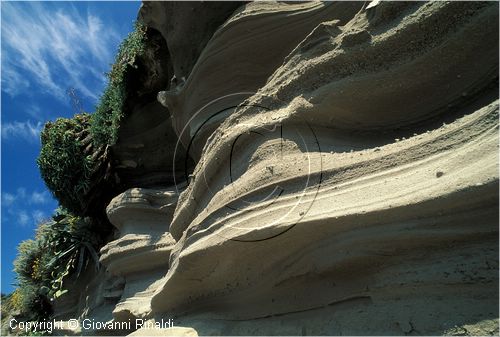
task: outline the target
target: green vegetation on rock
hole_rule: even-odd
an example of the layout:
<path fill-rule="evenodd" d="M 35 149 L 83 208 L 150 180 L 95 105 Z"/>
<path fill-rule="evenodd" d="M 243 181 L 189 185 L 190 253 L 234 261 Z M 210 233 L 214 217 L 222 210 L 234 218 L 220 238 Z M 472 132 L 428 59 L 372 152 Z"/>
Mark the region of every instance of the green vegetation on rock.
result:
<path fill-rule="evenodd" d="M 99 266 L 98 250 L 107 232 L 102 227 L 100 219 L 108 197 L 115 185 L 110 156 L 110 147 L 116 143 L 121 119 L 127 113 L 127 99 L 131 91 L 131 71 L 137 68 L 137 60 L 145 53 L 146 27 L 136 23 L 135 29 L 122 43 L 108 76 L 109 82 L 93 114 L 79 113 L 72 118 L 61 118 L 46 124 L 41 134 L 42 147 L 37 162 L 43 179 L 61 206 L 52 220 L 40 225 L 34 239 L 22 242 L 18 248 L 18 255 L 14 263 L 14 269 L 17 275 L 18 287 L 10 296 L 3 296 L 10 314 L 14 313 L 25 320 L 39 320 L 49 318 L 52 312 L 51 301 L 68 292 L 64 283 L 77 277 L 91 264 Z"/>
<path fill-rule="evenodd" d="M 88 218 L 83 218 L 72 215 L 66 211 L 60 209 L 52 220 L 39 226 L 34 240 L 27 240 L 21 243 L 18 248 L 18 255 L 14 263 L 14 270 L 17 275 L 18 287 L 11 296 L 10 303 L 13 310 L 18 312 L 24 318 L 30 320 L 39 320 L 48 318 L 51 313 L 51 301 L 67 292 L 63 282 L 73 275 L 77 276 L 91 264 L 98 268 L 99 264 L 97 252 L 102 241 L 96 233 L 92 221 Z"/>
<path fill-rule="evenodd" d="M 130 33 L 120 46 L 119 50 L 108 76 L 109 84 L 102 96 L 94 114 L 92 116 L 91 132 L 96 146 L 107 144 L 111 145 L 115 143 L 118 135 L 119 123 L 124 113 L 124 105 L 128 95 L 127 84 L 127 73 L 129 69 L 136 67 L 136 59 L 144 53 L 146 37 L 146 27 L 136 22 L 134 31 Z"/>
<path fill-rule="evenodd" d="M 60 118 L 53 122 L 46 123 L 41 135 L 42 147 L 37 161 L 42 177 L 49 188 L 62 206 L 74 213 L 84 215 L 88 202 L 87 195 L 92 185 L 92 177 L 99 165 L 97 159 L 104 160 L 102 149 L 94 150 L 90 133 L 90 114 L 77 114 L 72 119 Z"/>
<path fill-rule="evenodd" d="M 109 157 L 109 146 L 115 144 L 117 140 L 120 121 L 124 114 L 125 105 L 128 94 L 127 83 L 127 75 L 129 70 L 136 67 L 136 60 L 144 53 L 146 37 L 146 27 L 137 23 L 135 29 L 122 43 L 114 63 L 108 75 L 109 82 L 93 114 L 80 113 L 69 119 L 61 118 L 46 124 L 41 134 L 42 148 L 37 162 L 42 176 L 46 184 L 60 204 L 76 215 L 86 216 L 103 207 L 101 198 L 103 191 L 109 191 L 113 184 L 110 178 L 111 174 L 111 163 Z"/>

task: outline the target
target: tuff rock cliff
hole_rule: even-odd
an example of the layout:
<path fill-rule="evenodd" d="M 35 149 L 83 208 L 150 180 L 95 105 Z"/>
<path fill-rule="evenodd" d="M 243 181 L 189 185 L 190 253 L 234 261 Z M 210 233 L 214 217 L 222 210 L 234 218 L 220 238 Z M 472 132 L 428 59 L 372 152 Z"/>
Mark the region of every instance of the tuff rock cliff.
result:
<path fill-rule="evenodd" d="M 107 217 L 116 229 L 114 238 L 100 250 L 101 272 L 91 272 L 71 285 L 80 296 L 62 297 L 56 304 L 56 317 L 67 319 L 74 316 L 116 322 L 139 318 L 155 321 L 172 318 L 179 329 L 162 333 L 211 335 L 268 334 L 291 335 L 383 335 L 498 334 L 498 146 L 498 2 L 385 2 L 144 2 L 137 18 L 147 27 L 151 43 L 140 68 L 127 80 L 137 83 L 120 126 L 117 143 L 112 147 L 113 162 L 122 187 L 106 207 Z M 61 332 L 103 334 L 103 330 L 69 331 Z M 111 330 L 105 333 L 122 334 L 134 331 Z M 133 334 L 153 334 L 141 329 Z"/>

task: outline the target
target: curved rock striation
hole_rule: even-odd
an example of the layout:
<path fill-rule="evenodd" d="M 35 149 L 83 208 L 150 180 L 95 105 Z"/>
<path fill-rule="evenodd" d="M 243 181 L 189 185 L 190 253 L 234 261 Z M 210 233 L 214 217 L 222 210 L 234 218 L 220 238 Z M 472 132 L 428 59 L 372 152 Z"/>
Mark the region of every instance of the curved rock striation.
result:
<path fill-rule="evenodd" d="M 320 82 L 321 76 L 308 76 L 308 70 L 317 68 L 317 73 L 325 68 L 316 58 L 310 58 L 312 51 L 296 58 L 302 58 L 302 66 L 293 60 L 293 55 L 288 57 L 289 62 L 280 67 L 259 92 L 245 102 L 245 106 L 235 113 L 214 133 L 206 147 L 202 165 L 197 166 L 195 174 L 211 175 L 215 172 L 220 172 L 220 166 L 228 165 L 229 160 L 222 160 L 222 156 L 227 158 L 236 152 L 234 147 L 244 142 L 241 135 L 250 133 L 251 142 L 255 137 L 252 133 L 268 129 L 268 134 L 274 133 L 274 125 L 290 125 L 298 130 L 303 127 L 314 139 L 311 143 L 317 143 L 315 134 L 326 132 L 326 138 L 344 138 L 340 141 L 327 139 L 324 145 L 306 149 L 301 152 L 352 150 L 391 143 L 400 137 L 407 137 L 453 119 L 464 113 L 464 104 L 454 107 L 457 101 L 464 102 L 464 94 L 475 92 L 483 94 L 490 103 L 493 99 L 498 81 L 498 48 L 492 47 L 498 45 L 497 7 L 494 3 L 477 2 L 443 3 L 412 3 L 411 11 L 399 11 L 400 15 L 386 16 L 391 19 L 383 25 L 387 29 L 379 34 L 384 37 L 392 32 L 394 38 L 403 36 L 410 20 L 417 21 L 414 25 L 426 27 L 434 32 L 437 28 L 429 22 L 433 20 L 465 16 L 464 22 L 458 20 L 453 27 L 443 32 L 444 36 L 432 36 L 445 42 L 433 45 L 437 49 L 414 54 L 405 65 L 403 57 L 398 63 L 406 67 L 392 69 L 390 63 L 380 68 L 380 72 L 368 73 L 372 76 L 384 76 L 386 85 L 379 85 L 374 89 L 369 88 L 372 83 L 366 72 L 355 73 L 339 79 L 334 71 L 337 63 L 329 58 L 335 55 L 325 52 L 322 59 L 330 62 L 330 77 Z M 441 70 L 450 59 L 445 55 L 455 55 L 468 52 L 472 55 L 478 47 L 482 43 L 486 62 L 473 64 L 482 68 L 469 75 L 475 77 L 466 81 L 455 81 L 458 88 L 451 91 L 451 84 L 443 84 Z M 186 227 L 207 205 L 199 202 L 183 202 L 190 200 L 187 194 L 203 195 L 206 189 L 205 182 L 210 183 L 208 178 L 191 184 L 181 199 L 170 231 L 177 240 Z M 433 67 L 425 72 L 431 79 L 410 91 L 401 84 L 393 86 L 394 75 L 406 75 L 406 69 L 419 62 L 419 56 L 427 62 L 429 52 L 433 57 Z M 351 28 L 339 36 L 336 41 L 344 40 L 356 26 L 366 29 L 370 17 L 384 17 L 383 13 L 402 9 L 399 4 L 387 3 L 361 12 L 345 25 Z M 325 108 L 324 104 L 340 94 L 349 97 L 353 105 L 349 108 L 354 117 L 371 113 L 373 120 L 393 118 L 392 124 L 388 122 L 378 125 L 370 119 L 342 123 L 343 113 L 349 111 L 331 106 Z M 434 97 L 432 104 L 422 104 L 423 99 L 419 90 L 425 85 L 442 94 Z M 375 96 L 373 101 L 363 105 L 365 112 L 356 105 L 379 88 L 395 88 L 392 92 Z M 226 184 L 238 177 L 232 172 L 221 176 L 219 184 L 211 188 L 212 195 Z M 455 75 L 446 79 L 460 79 L 468 69 L 469 63 L 462 62 L 461 66 L 449 71 Z M 346 91 L 351 84 L 365 79 L 365 91 Z M 332 48 L 347 59 L 350 54 L 332 40 Z M 403 37 L 395 46 L 406 49 L 407 39 Z M 464 45 L 452 44 L 448 49 L 442 50 L 453 41 L 469 41 Z M 419 107 L 417 114 L 413 118 L 410 110 L 411 106 Z M 386 107 L 400 100 L 402 104 L 396 109 Z M 309 39 L 317 41 L 313 33 L 301 43 L 306 44 Z M 322 52 L 326 47 L 320 43 L 316 48 Z M 399 21 L 399 26 L 391 27 L 390 23 Z M 425 43 L 427 34 L 423 34 L 421 43 Z M 388 49 L 396 55 L 404 52 Z M 470 100 L 481 98 L 471 94 Z M 314 86 L 307 86 L 308 81 L 314 82 Z M 372 49 L 365 45 L 366 53 Z M 391 6 L 396 6 L 396 10 L 390 11 Z M 380 9 L 381 14 L 371 13 Z M 369 64 L 372 59 L 368 58 L 365 62 Z M 450 92 L 450 96 L 445 96 L 444 92 Z M 329 112 L 329 118 L 323 118 Z"/>
<path fill-rule="evenodd" d="M 201 53 L 189 76 L 183 84 L 160 93 L 159 100 L 168 108 L 172 115 L 174 128 L 182 143 L 193 159 L 198 160 L 204 145 L 212 132 L 246 98 L 253 94 L 266 83 L 267 78 L 282 64 L 284 59 L 309 32 L 320 23 L 326 20 L 334 20 L 339 24 L 346 24 L 362 6 L 362 2 L 341 3 L 337 2 L 311 2 L 297 3 L 253 2 L 241 7 L 223 24 L 219 27 Z"/>
<path fill-rule="evenodd" d="M 147 74 L 139 74 L 144 91 L 128 102 L 126 117 L 121 120 L 119 140 L 112 148 L 116 182 L 124 188 L 137 186 L 115 197 L 107 207 L 108 218 L 117 229 L 117 237 L 101 249 L 101 260 L 108 275 L 106 311 L 114 302 L 113 319 L 119 321 L 142 318 L 154 323 L 166 317 L 174 318 L 175 325 L 194 329 L 166 329 L 162 332 L 208 335 L 379 335 L 498 334 L 498 222 L 499 184 L 498 2 L 270 2 L 243 3 L 143 3 L 138 19 L 150 27 L 154 46 L 143 60 Z M 136 335 L 152 333 L 144 327 Z"/>
<path fill-rule="evenodd" d="M 177 241 L 170 258 L 170 268 L 151 300 L 152 315 L 175 312 L 183 325 L 193 326 L 201 334 L 355 334 L 442 334 L 455 327 L 498 320 L 498 3 L 479 2 L 383 3 L 364 7 L 348 23 L 322 19 L 295 47 L 255 95 L 237 103 L 241 106 L 224 119 L 204 145 L 190 184 L 180 198 L 169 230 Z M 277 39 L 270 31 L 265 39 Z M 175 117 L 175 106 L 167 102 Z M 217 39 L 217 33 L 206 48 Z"/>
<path fill-rule="evenodd" d="M 150 298 L 158 285 L 158 281 L 165 274 L 169 267 L 169 256 L 175 241 L 168 232 L 169 226 L 177 199 L 177 192 L 173 190 L 155 190 L 136 188 L 127 191 L 114 198 L 107 208 L 108 219 L 118 230 L 120 235 L 118 239 L 110 242 L 102 248 L 100 261 L 112 275 L 123 277 L 125 281 L 123 292 L 120 300 L 113 311 L 114 319 L 120 321 L 143 317 L 151 311 L 149 306 Z"/>
<path fill-rule="evenodd" d="M 201 52 L 215 31 L 232 13 L 237 8 L 245 2 L 219 1 L 212 1 L 208 2 L 194 1 L 187 2 L 179 1 L 162 2 L 156 1 L 144 1 L 138 15 L 138 19 L 148 26 L 154 28 L 161 33 L 169 48 L 169 56 L 171 60 L 175 78 L 172 84 L 175 85 L 176 81 L 180 81 L 188 77 Z"/>
<path fill-rule="evenodd" d="M 365 316 L 356 316 L 363 327 L 374 333 L 404 333 L 397 326 L 389 327 L 384 322 L 396 323 L 403 315 L 421 333 L 441 333 L 448 328 L 443 322 L 458 324 L 472 317 L 483 319 L 494 318 L 496 309 L 498 210 L 497 145 L 498 100 L 492 104 L 454 123 L 394 144 L 341 154 L 315 153 L 308 161 L 304 154 L 289 155 L 281 166 L 278 160 L 268 160 L 248 171 L 231 187 L 227 187 L 214 197 L 207 209 L 192 222 L 179 243 L 163 285 L 152 299 L 153 312 L 189 312 L 210 312 L 213 318 L 239 321 L 281 317 L 289 313 L 317 310 L 325 315 L 352 300 L 356 308 L 367 308 Z M 252 195 L 243 190 L 246 186 L 261 186 L 250 191 L 263 199 L 267 194 L 266 167 L 271 167 L 284 189 L 277 197 L 245 207 Z M 320 334 L 363 333 L 352 325 L 340 330 L 341 320 L 314 332 Z M 302 189 L 297 175 L 316 163 L 308 176 L 318 184 Z M 306 314 L 297 325 L 313 329 L 317 321 L 307 322 Z M 334 157 L 344 157 L 344 164 L 335 163 Z M 237 332 L 253 334 L 252 330 Z M 288 178 L 279 172 L 289 172 Z"/>

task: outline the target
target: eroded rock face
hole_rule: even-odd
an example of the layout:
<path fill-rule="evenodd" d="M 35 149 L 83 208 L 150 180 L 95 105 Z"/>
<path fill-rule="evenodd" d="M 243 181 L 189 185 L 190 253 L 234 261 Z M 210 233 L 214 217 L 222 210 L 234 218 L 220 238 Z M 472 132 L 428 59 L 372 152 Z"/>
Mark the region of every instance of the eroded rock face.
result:
<path fill-rule="evenodd" d="M 404 12 L 399 4 L 385 3 L 359 13 L 343 28 L 343 33 L 326 43 L 318 44 L 316 30 L 329 24 L 322 24 L 300 44 L 317 46 L 305 52 L 300 52 L 300 46 L 288 57 L 289 61 L 277 70 L 258 93 L 244 102 L 244 106 L 221 126 L 212 136 L 206 147 L 202 165 L 198 165 L 195 175 L 199 172 L 209 176 L 230 162 L 226 159 L 237 152 L 234 147 L 245 142 L 243 135 L 268 128 L 267 135 L 274 132 L 274 126 L 289 125 L 297 129 L 312 130 L 308 136 L 303 130 L 304 144 L 308 142 L 307 137 L 318 138 L 323 131 L 327 137 L 343 137 L 345 141 L 331 141 L 301 150 L 305 152 L 339 152 L 374 147 L 395 142 L 396 138 L 407 137 L 436 127 L 435 123 L 446 122 L 463 113 L 467 102 L 479 99 L 474 93 L 488 94 L 487 90 L 492 87 L 493 97 L 498 80 L 498 49 L 490 47 L 498 45 L 497 9 L 493 4 L 481 2 L 462 2 L 433 4 L 413 3 Z M 198 202 L 182 202 L 177 209 L 171 231 L 177 239 L 186 227 L 206 204 Z M 340 43 L 349 38 L 354 30 L 375 31 L 380 26 L 379 34 L 351 51 Z M 386 50 L 395 55 L 402 55 L 393 63 L 382 63 L 384 54 L 368 54 L 374 49 L 390 43 Z M 219 174 L 216 190 L 240 177 L 232 173 L 230 178 L 228 174 Z M 206 189 L 205 180 L 190 185 L 186 193 L 202 194 L 197 189 Z M 473 63 L 471 72 L 465 60 L 472 60 L 474 53 L 479 50 L 484 58 L 483 62 Z M 412 43 L 423 45 L 429 41 L 428 49 L 414 49 L 412 54 L 407 54 L 410 34 Z M 370 17 L 384 17 L 384 13 L 391 13 L 383 24 L 376 20 L 373 28 L 370 24 Z M 366 54 L 364 71 L 354 58 L 358 53 Z M 429 32 L 411 36 L 416 27 L 425 27 Z M 418 65 L 422 65 L 403 83 L 402 77 Z M 460 58 L 463 63 L 452 67 L 449 62 Z M 354 89 L 353 83 L 362 83 L 367 87 Z M 453 25 L 443 29 L 435 21 Z M 250 135 L 251 142 L 265 137 Z M 248 167 L 253 163 L 235 160 Z M 437 32 L 442 31 L 442 35 L 431 35 L 430 31 Z M 468 80 L 461 82 L 462 76 L 467 76 Z M 445 55 L 456 55 L 451 60 Z M 485 99 L 489 103 L 494 99 L 490 97 Z M 347 70 L 339 66 L 347 64 Z M 461 57 L 469 52 L 467 59 Z M 349 107 L 341 102 L 350 102 Z M 315 138 L 309 143 L 317 143 Z M 212 195 L 217 193 L 212 187 Z M 421 82 L 420 77 L 427 77 Z"/>
<path fill-rule="evenodd" d="M 326 20 L 334 20 L 339 26 L 348 22 L 362 6 L 361 2 L 342 3 L 330 2 L 285 3 L 267 2 L 253 2 L 241 7 L 219 27 L 201 53 L 189 76 L 181 86 L 174 87 L 159 94 L 159 101 L 168 108 L 172 115 L 174 129 L 191 158 L 198 161 L 206 141 L 218 125 L 228 116 L 232 114 L 237 106 L 263 86 L 269 77 L 282 63 L 284 59 L 317 25 Z"/>
<path fill-rule="evenodd" d="M 143 23 L 161 32 L 168 45 L 170 55 L 176 79 L 180 81 L 184 78 L 187 78 L 203 49 L 215 31 L 231 14 L 234 10 L 240 6 L 244 2 L 220 1 L 212 1 L 208 2 L 194 1 L 187 2 L 179 1 L 143 1 L 138 17 Z"/>
<path fill-rule="evenodd" d="M 96 272 L 93 266 L 89 265 L 78 278 L 75 274 L 71 279 L 65 281 L 65 286 L 68 290 L 68 294 L 61 296 L 54 301 L 54 319 L 62 323 L 54 328 L 54 335 L 60 335 L 64 336 L 73 335 L 92 335 L 121 334 L 128 333 L 128 331 L 115 330 L 115 331 L 96 329 L 92 327 L 85 329 L 81 325 L 75 326 L 71 320 L 77 319 L 81 322 L 85 320 L 101 322 L 111 322 L 113 319 L 112 311 L 114 310 L 122 295 L 124 287 L 124 281 L 123 277 L 111 275 L 105 268 L 101 268 Z"/>
<path fill-rule="evenodd" d="M 169 227 L 177 199 L 177 191 L 171 189 L 155 190 L 136 188 L 127 191 L 114 198 L 107 208 L 108 219 L 119 230 L 119 238 L 109 243 L 101 249 L 101 262 L 112 275 L 123 277 L 126 282 L 119 302 L 113 311 L 113 318 L 119 321 L 145 317 L 150 311 L 150 297 L 158 286 L 158 282 L 168 269 L 169 256 L 175 241 L 169 233 Z"/>
<path fill-rule="evenodd" d="M 192 170 L 192 161 L 186 160 L 184 147 L 180 146 L 176 154 L 174 145 L 178 138 L 172 127 L 170 111 L 160 104 L 156 99 L 158 91 L 163 90 L 173 75 L 172 62 L 166 42 L 160 33 L 153 28 L 148 27 L 145 51 L 143 55 L 137 59 L 137 68 L 129 72 L 128 79 L 128 98 L 124 109 L 126 112 L 120 124 L 117 143 L 113 145 L 111 149 L 113 161 L 114 180 L 118 191 L 122 192 L 132 187 L 148 188 L 158 186 L 170 186 L 176 181 L 183 181 L 186 170 Z"/>
<path fill-rule="evenodd" d="M 420 334 L 440 333 L 473 317 L 478 321 L 495 318 L 497 305 L 497 228 L 498 222 L 497 139 L 498 101 L 456 122 L 393 144 L 345 153 L 311 153 L 309 158 L 299 151 L 288 151 L 282 160 L 278 155 L 255 164 L 232 184 L 216 193 L 204 211 L 191 222 L 171 257 L 172 266 L 162 286 L 151 300 L 154 312 L 180 312 L 202 334 L 198 325 L 207 329 L 208 321 L 220 328 L 220 319 L 227 319 L 228 329 L 234 333 L 285 333 L 275 327 L 292 324 L 286 333 L 300 334 L 303 327 L 311 334 L 361 334 L 365 332 L 402 334 L 414 329 Z M 240 330 L 230 320 L 247 320 L 246 329 Z M 267 328 L 251 323 L 254 319 L 266 319 Z M 193 315 L 202 315 L 202 320 L 191 321 Z M 275 151 L 279 153 L 279 141 L 275 141 Z M 303 187 L 309 177 L 312 185 Z M 327 320 L 335 313 L 334 321 Z M 319 137 L 320 144 L 327 140 Z M 266 167 L 273 167 L 272 174 Z"/>
<path fill-rule="evenodd" d="M 170 259 L 170 269 L 151 300 L 152 313 L 176 312 L 182 324 L 195 327 L 200 333 L 252 334 L 256 333 L 301 334 L 441 334 L 456 326 L 498 319 L 498 4 L 481 2 L 439 3 L 383 3 L 361 10 L 346 24 L 324 19 L 317 23 L 252 97 L 248 98 L 220 124 L 204 145 L 190 185 L 181 196 L 169 231 L 178 240 Z M 225 64 L 226 58 L 211 57 L 211 64 Z M 277 37 L 270 31 L 266 37 L 270 41 Z M 240 72 L 252 73 L 242 65 Z"/>
<path fill-rule="evenodd" d="M 125 180 L 136 179 L 139 187 L 149 182 L 151 189 L 131 189 L 113 199 L 107 210 L 109 219 L 119 231 L 119 237 L 103 248 L 101 260 L 109 273 L 125 281 L 122 295 L 112 314 L 116 321 L 139 317 L 157 321 L 169 314 L 178 325 L 194 328 L 200 335 L 243 335 L 490 334 L 498 333 L 498 2 L 383 2 L 295 3 L 145 3 L 138 17 L 163 35 L 167 59 L 173 72 L 171 84 L 159 89 L 158 102 L 145 100 L 123 122 L 118 150 Z M 138 178 L 139 161 L 144 167 L 144 176 Z M 134 176 L 127 177 L 127 165 L 133 166 Z M 190 177 L 188 187 L 177 183 Z M 197 167 L 186 164 L 190 157 Z"/>

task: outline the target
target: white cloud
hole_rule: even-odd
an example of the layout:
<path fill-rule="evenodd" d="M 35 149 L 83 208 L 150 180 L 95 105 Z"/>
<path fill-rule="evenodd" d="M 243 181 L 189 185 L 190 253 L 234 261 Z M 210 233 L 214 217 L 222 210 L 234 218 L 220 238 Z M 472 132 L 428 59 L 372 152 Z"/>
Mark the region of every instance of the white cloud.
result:
<path fill-rule="evenodd" d="M 24 211 L 19 211 L 17 215 L 18 215 L 17 220 L 18 224 L 24 227 L 25 226 L 26 226 L 29 224 L 30 218 L 26 211 L 22 210 Z"/>
<path fill-rule="evenodd" d="M 5 67 L 5 65 L 1 65 L 3 66 L 2 71 L 2 90 L 8 94 L 14 96 L 28 89 L 30 85 L 29 81 L 17 72 L 13 68 L 9 67 Z"/>
<path fill-rule="evenodd" d="M 22 187 L 18 187 L 16 192 L 17 197 L 21 199 L 25 199 L 26 197 L 26 188 Z"/>
<path fill-rule="evenodd" d="M 27 191 L 25 187 L 17 188 L 16 193 L 7 193 L 9 192 L 2 193 L 2 200 L 5 206 L 10 206 L 14 204 L 14 202 L 18 202 L 22 204 L 45 204 L 51 201 L 50 194 L 46 191 L 37 191 L 35 190 L 29 193 Z"/>
<path fill-rule="evenodd" d="M 25 111 L 28 115 L 36 120 L 43 120 L 43 114 L 40 108 L 41 107 L 39 107 L 35 105 L 29 105 L 25 110 Z"/>
<path fill-rule="evenodd" d="M 29 121 L 22 122 L 16 121 L 12 122 L 2 123 L 1 130 L 1 135 L 2 139 L 10 140 L 14 138 L 19 138 L 27 141 L 34 142 L 39 140 L 41 130 L 43 126 L 41 122 L 34 123 L 28 120 Z"/>
<path fill-rule="evenodd" d="M 33 221 L 35 224 L 39 224 L 39 223 L 47 218 L 44 212 L 40 210 L 36 210 L 32 212 L 32 217 Z"/>
<path fill-rule="evenodd" d="M 47 191 L 40 192 L 34 191 L 33 191 L 30 198 L 31 203 L 38 204 L 43 204 L 47 202 L 48 200 L 48 195 Z"/>
<path fill-rule="evenodd" d="M 112 26 L 104 25 L 99 18 L 89 13 L 83 14 L 68 6 L 55 8 L 53 3 L 39 3 L 35 2 L 21 3 L 3 2 L 2 7 L 2 80 L 2 90 L 11 95 L 15 95 L 27 89 L 39 89 L 63 101 L 67 101 L 66 90 L 70 87 L 75 87 L 81 94 L 95 100 L 99 94 L 92 86 L 95 82 L 89 83 L 88 79 L 101 83 L 102 77 L 100 73 L 108 70 L 109 64 L 113 61 L 112 48 L 119 42 L 119 36 Z"/>
<path fill-rule="evenodd" d="M 47 214 L 55 213 L 51 211 L 53 209 L 55 201 L 51 198 L 50 194 L 47 190 L 39 191 L 35 190 L 31 191 L 23 187 L 18 187 L 14 193 L 2 192 L 2 209 L 4 221 L 8 218 L 22 227 L 37 225 L 48 218 Z"/>
<path fill-rule="evenodd" d="M 4 205 L 9 206 L 13 204 L 16 199 L 16 196 L 12 194 L 8 193 L 2 193 L 2 201 Z"/>

